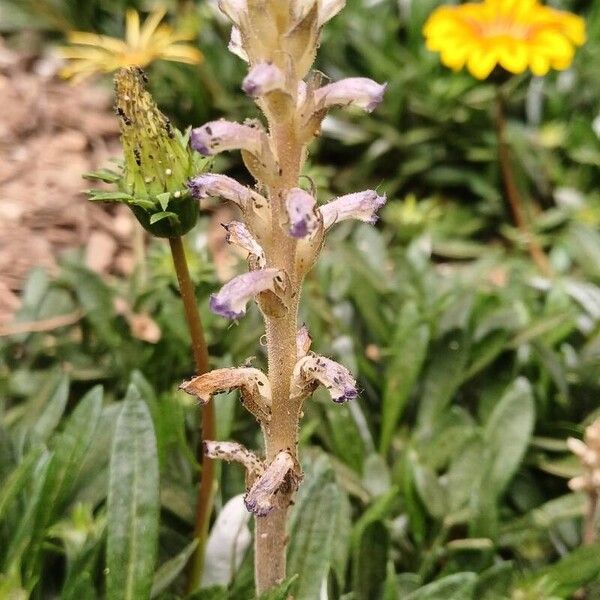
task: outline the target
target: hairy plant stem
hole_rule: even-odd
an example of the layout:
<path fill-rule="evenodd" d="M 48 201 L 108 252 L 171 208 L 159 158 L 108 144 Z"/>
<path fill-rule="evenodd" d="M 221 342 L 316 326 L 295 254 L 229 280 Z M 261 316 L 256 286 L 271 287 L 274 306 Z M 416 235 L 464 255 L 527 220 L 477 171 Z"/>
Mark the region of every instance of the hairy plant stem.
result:
<path fill-rule="evenodd" d="M 287 191 L 297 185 L 299 176 L 303 146 L 296 140 L 293 119 L 283 124 L 269 121 L 270 134 L 281 171 L 278 185 L 269 188 L 272 216 L 271 251 L 266 253 L 269 265 L 286 271 L 290 280 L 290 304 L 282 317 L 265 316 L 268 363 L 268 375 L 272 393 L 272 414 L 270 422 L 264 428 L 266 462 L 271 461 L 281 450 L 288 450 L 298 464 L 298 425 L 300 406 L 291 399 L 290 388 L 293 371 L 297 359 L 296 338 L 298 327 L 298 306 L 302 282 L 296 271 L 295 263 L 296 241 L 290 237 L 282 224 L 283 199 Z M 255 579 L 257 596 L 282 582 L 286 575 L 287 516 L 295 490 L 282 489 L 278 495 L 276 507 L 267 515 L 255 518 Z"/>
<path fill-rule="evenodd" d="M 506 132 L 505 102 L 501 89 L 497 88 L 495 108 L 495 123 L 498 146 L 498 157 L 507 198 L 515 225 L 521 233 L 525 239 L 530 256 L 544 276 L 552 276 L 552 270 L 549 260 L 532 232 L 527 219 L 522 198 L 515 180 L 514 172 Z"/>
<path fill-rule="evenodd" d="M 204 454 L 203 445 L 204 440 L 212 440 L 216 438 L 215 416 L 214 405 L 212 401 L 206 404 L 201 410 L 201 434 L 197 452 L 202 466 L 198 491 L 195 517 L 194 536 L 198 544 L 189 564 L 187 587 L 188 594 L 198 588 L 200 584 L 204 565 L 205 547 L 213 499 L 214 466 L 213 461 Z M 198 375 L 208 372 L 209 366 L 209 356 L 201 321 L 185 255 L 182 237 L 172 237 L 169 241 L 172 257 L 178 281 L 187 324 L 192 343 L 192 348 L 196 369 Z"/>

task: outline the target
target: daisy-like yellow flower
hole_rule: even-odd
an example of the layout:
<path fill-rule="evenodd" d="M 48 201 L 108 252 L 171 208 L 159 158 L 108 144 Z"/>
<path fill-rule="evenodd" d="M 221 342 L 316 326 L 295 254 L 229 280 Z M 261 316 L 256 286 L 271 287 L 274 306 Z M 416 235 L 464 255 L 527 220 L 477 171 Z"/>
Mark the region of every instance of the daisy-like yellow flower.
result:
<path fill-rule="evenodd" d="M 151 13 L 142 25 L 136 10 L 127 10 L 126 15 L 124 40 L 103 35 L 77 31 L 69 33 L 68 38 L 70 45 L 60 48 L 60 54 L 70 62 L 62 69 L 61 75 L 66 78 L 80 81 L 94 74 L 101 73 L 110 73 L 122 68 L 133 66 L 144 67 L 157 60 L 165 60 L 190 64 L 198 64 L 204 59 L 200 50 L 191 45 L 180 42 L 192 41 L 195 37 L 193 33 L 176 31 L 169 25 L 161 22 L 166 13 L 166 9 L 158 8 Z"/>
<path fill-rule="evenodd" d="M 569 67 L 573 60 L 576 47 L 583 45 L 586 40 L 585 21 L 577 15 L 541 5 L 538 0 L 486 0 L 478 3 L 470 2 L 456 6 L 441 6 L 434 11 L 426 22 L 423 31 L 428 49 L 440 53 L 441 63 L 456 71 L 466 66 L 473 76 L 481 80 L 486 79 L 498 64 L 512 74 L 522 73 L 528 69 L 538 77 L 548 73 L 550 69 L 563 70 Z"/>

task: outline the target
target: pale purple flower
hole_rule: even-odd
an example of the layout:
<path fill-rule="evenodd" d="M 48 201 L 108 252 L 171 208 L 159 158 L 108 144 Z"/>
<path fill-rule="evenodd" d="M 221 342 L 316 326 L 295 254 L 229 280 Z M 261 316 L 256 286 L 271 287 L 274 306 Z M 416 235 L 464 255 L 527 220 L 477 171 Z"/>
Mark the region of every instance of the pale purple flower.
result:
<path fill-rule="evenodd" d="M 263 249 L 260 245 L 254 238 L 244 223 L 237 221 L 233 221 L 222 226 L 226 229 L 226 241 L 231 244 L 236 245 L 247 251 L 251 257 L 251 262 L 255 263 L 258 268 L 264 268 L 266 261 Z"/>
<path fill-rule="evenodd" d="M 275 291 L 275 288 L 283 284 L 282 272 L 277 269 L 271 268 L 262 270 L 252 271 L 235 277 L 221 288 L 219 292 L 210 296 L 209 306 L 214 313 L 229 319 L 236 319 L 245 315 L 247 303 L 256 295 L 267 290 Z"/>
<path fill-rule="evenodd" d="M 316 202 L 313 196 L 300 188 L 293 188 L 286 194 L 286 208 L 289 220 L 289 232 L 292 237 L 301 238 L 308 236 L 317 229 L 319 225 L 319 221 L 316 210 Z"/>
<path fill-rule="evenodd" d="M 356 382 L 348 369 L 336 362 L 328 358 L 311 353 L 297 361 L 292 379 L 296 390 L 302 391 L 309 393 L 316 388 L 318 384 L 323 385 L 329 392 L 333 401 L 337 403 L 342 403 L 356 398 L 358 394 Z"/>
<path fill-rule="evenodd" d="M 378 219 L 377 212 L 386 202 L 386 195 L 379 196 L 375 190 L 366 190 L 364 191 L 345 195 L 337 198 L 324 205 L 319 208 L 323 219 L 323 224 L 326 229 L 338 222 L 350 219 L 355 219 L 372 224 L 376 223 Z"/>
<path fill-rule="evenodd" d="M 216 154 L 224 151 L 241 149 L 260 156 L 265 140 L 265 134 L 262 129 L 221 119 L 207 123 L 200 127 L 192 129 L 190 144 L 193 149 L 206 156 Z"/>
<path fill-rule="evenodd" d="M 209 197 L 219 197 L 233 202 L 243 209 L 249 205 L 252 200 L 261 200 L 266 204 L 267 200 L 257 193 L 250 189 L 242 185 L 232 178 L 221 174 L 209 173 L 205 173 L 191 179 L 187 185 L 191 193 L 195 198 L 202 199 Z"/>
<path fill-rule="evenodd" d="M 262 62 L 253 66 L 243 81 L 242 88 L 245 93 L 252 97 L 262 96 L 271 92 L 284 89 L 285 85 L 285 74 L 276 66 L 268 62 Z"/>
<path fill-rule="evenodd" d="M 246 495 L 244 499 L 246 507 L 249 511 L 260 517 L 264 516 L 272 510 L 275 498 L 281 487 L 287 482 L 290 477 L 295 478 L 294 471 L 295 465 L 294 460 L 289 451 L 282 450 L 278 453 L 273 460 L 256 480 Z"/>
<path fill-rule="evenodd" d="M 382 100 L 387 84 L 379 84 L 371 79 L 359 77 L 348 78 L 323 86 L 315 91 L 315 104 L 320 109 L 325 109 L 334 106 L 356 106 L 368 112 L 372 112 L 379 104 Z"/>

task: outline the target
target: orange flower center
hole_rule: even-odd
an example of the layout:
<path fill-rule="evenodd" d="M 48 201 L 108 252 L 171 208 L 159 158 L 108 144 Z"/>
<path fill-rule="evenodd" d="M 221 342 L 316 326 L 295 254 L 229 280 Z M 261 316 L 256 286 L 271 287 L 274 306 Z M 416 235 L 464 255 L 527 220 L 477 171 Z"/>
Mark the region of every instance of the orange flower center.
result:
<path fill-rule="evenodd" d="M 499 19 L 489 22 L 484 22 L 466 18 L 467 25 L 472 28 L 475 34 L 479 37 L 488 39 L 503 36 L 526 41 L 532 38 L 536 30 L 535 26 L 517 23 L 507 18 Z"/>

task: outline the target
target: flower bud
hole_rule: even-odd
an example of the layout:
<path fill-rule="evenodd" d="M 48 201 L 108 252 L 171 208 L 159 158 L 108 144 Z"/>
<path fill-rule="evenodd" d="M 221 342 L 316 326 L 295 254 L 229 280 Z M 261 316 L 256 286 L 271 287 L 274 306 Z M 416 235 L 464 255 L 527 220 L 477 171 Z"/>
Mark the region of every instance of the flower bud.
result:
<path fill-rule="evenodd" d="M 386 202 L 386 195 L 379 196 L 374 190 L 365 190 L 365 191 L 349 194 L 339 197 L 320 207 L 319 210 L 323 219 L 324 227 L 327 229 L 336 223 L 350 219 L 355 219 L 372 224 L 376 223 L 378 219 L 377 212 Z"/>
<path fill-rule="evenodd" d="M 186 187 L 187 180 L 201 170 L 205 162 L 188 148 L 187 138 L 170 125 L 169 121 L 159 110 L 155 102 L 145 88 L 146 76 L 138 67 L 122 68 L 115 77 L 116 104 L 115 109 L 119 119 L 124 157 L 122 174 L 113 173 L 113 177 L 106 179 L 107 171 L 89 174 L 87 178 L 100 180 L 118 185 L 119 192 L 110 192 L 95 190 L 89 192 L 92 200 L 103 200 L 124 202 L 128 204 L 144 228 L 154 235 L 162 237 L 173 237 L 183 235 L 195 225 L 198 215 L 198 206 Z"/>
<path fill-rule="evenodd" d="M 379 84 L 371 79 L 359 77 L 348 78 L 323 86 L 315 91 L 315 103 L 318 109 L 328 108 L 334 106 L 355 106 L 361 108 L 367 112 L 371 112 L 381 103 L 387 84 Z"/>
<path fill-rule="evenodd" d="M 285 74 L 276 66 L 268 62 L 261 62 L 252 67 L 242 83 L 242 88 L 245 93 L 252 97 L 259 97 L 274 91 L 284 90 L 285 86 Z"/>
<path fill-rule="evenodd" d="M 277 292 L 283 285 L 284 280 L 282 273 L 277 269 L 272 268 L 245 273 L 235 277 L 221 288 L 220 292 L 211 295 L 209 303 L 211 310 L 215 313 L 229 319 L 238 319 L 246 313 L 246 306 L 251 299 L 261 293 L 266 291 Z"/>
<path fill-rule="evenodd" d="M 299 238 L 303 238 L 314 232 L 319 227 L 319 217 L 316 208 L 316 201 L 312 195 L 299 188 L 293 188 L 286 194 L 286 208 L 289 220 L 289 232 L 292 237 Z"/>

